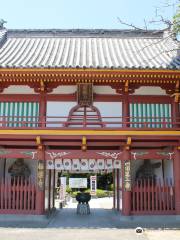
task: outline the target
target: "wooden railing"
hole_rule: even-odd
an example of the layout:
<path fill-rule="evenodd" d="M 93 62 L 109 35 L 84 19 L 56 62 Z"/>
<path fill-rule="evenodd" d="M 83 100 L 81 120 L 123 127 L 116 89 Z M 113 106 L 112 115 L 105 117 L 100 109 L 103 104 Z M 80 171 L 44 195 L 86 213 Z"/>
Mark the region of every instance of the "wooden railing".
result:
<path fill-rule="evenodd" d="M 37 210 L 37 205 L 36 201 L 37 201 L 35 184 L 31 182 L 31 179 L 15 178 L 13 178 L 9 180 L 1 180 L 0 185 L 0 213 L 11 214 L 36 214 Z"/>
<path fill-rule="evenodd" d="M 150 129 L 154 128 L 163 129 L 171 129 L 173 128 L 180 129 L 180 118 L 176 119 L 169 117 L 114 117 L 108 116 L 110 117 L 102 117 L 100 122 L 96 117 L 92 115 L 87 120 L 82 116 L 71 117 L 71 121 L 69 121 L 67 116 L 58 117 L 54 116 L 49 116 L 41 118 L 40 117 L 22 116 L 7 116 L 9 117 L 0 116 L 0 128 L 65 128 L 69 128 L 64 126 L 69 126 L 72 128 L 115 128 L 119 129 L 123 128 L 124 129 L 128 128 L 135 129 Z"/>
<path fill-rule="evenodd" d="M 173 214 L 175 211 L 174 187 L 171 179 L 166 179 L 166 181 L 152 181 L 152 179 L 144 180 L 137 180 L 132 189 L 132 214 L 142 214 L 140 215 L 147 214 Z"/>

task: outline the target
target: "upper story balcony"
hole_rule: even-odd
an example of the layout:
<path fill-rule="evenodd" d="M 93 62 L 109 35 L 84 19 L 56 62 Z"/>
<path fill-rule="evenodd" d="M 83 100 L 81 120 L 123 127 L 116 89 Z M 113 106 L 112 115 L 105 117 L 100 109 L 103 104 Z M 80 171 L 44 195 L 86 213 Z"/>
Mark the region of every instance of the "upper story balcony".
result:
<path fill-rule="evenodd" d="M 16 94 L 3 95 L 6 97 L 1 96 L 0 107 L 0 129 L 60 129 L 66 130 L 71 129 L 88 129 L 93 130 L 98 129 L 99 131 L 104 130 L 133 130 L 140 131 L 145 130 L 149 131 L 156 130 L 164 131 L 176 130 L 180 130 L 180 116 L 177 114 L 174 115 L 175 104 L 177 108 L 179 103 L 175 103 L 172 98 L 165 95 L 159 96 L 137 95 L 129 95 L 127 101 L 123 99 L 123 96 L 113 95 L 108 94 L 103 98 L 95 96 L 95 99 L 93 103 L 88 105 L 82 105 L 75 101 L 76 99 L 68 95 L 69 99 L 63 99 L 64 95 L 48 95 L 41 102 L 40 95 L 19 95 L 19 100 Z M 70 91 L 74 89 L 69 86 Z M 145 91 L 149 91 L 148 87 Z M 104 87 L 102 91 L 106 90 Z"/>
<path fill-rule="evenodd" d="M 101 130 L 99 129 L 128 130 L 148 130 L 150 131 L 159 129 L 160 130 L 180 130 L 180 117 L 178 121 L 170 117 L 119 117 L 121 116 L 114 117 L 108 116 L 110 117 L 103 117 L 99 118 L 97 115 L 85 116 L 77 115 L 75 116 L 71 116 L 71 119 L 67 116 L 61 116 L 57 117 L 53 116 L 43 117 L 43 118 L 31 116 L 0 116 L 0 129 L 65 129 L 96 129 Z"/>

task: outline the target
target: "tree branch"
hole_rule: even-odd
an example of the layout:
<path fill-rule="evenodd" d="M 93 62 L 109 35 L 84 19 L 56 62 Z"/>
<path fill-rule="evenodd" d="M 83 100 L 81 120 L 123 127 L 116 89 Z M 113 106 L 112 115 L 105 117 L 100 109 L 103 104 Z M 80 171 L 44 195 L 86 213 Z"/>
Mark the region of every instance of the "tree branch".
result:
<path fill-rule="evenodd" d="M 132 28 L 136 30 L 144 31 L 148 31 L 146 29 L 140 28 L 132 24 L 130 24 L 121 20 L 119 17 L 117 17 L 118 21 L 122 24 Z"/>

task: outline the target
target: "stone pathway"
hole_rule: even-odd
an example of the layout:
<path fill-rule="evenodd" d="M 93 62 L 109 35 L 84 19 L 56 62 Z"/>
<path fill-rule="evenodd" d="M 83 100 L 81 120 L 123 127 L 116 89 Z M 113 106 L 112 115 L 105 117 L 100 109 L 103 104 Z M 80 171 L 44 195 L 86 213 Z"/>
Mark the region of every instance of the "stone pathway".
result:
<path fill-rule="evenodd" d="M 67 205 L 66 207 L 57 211 L 55 218 L 51 221 L 48 227 L 53 228 L 53 227 L 66 228 L 117 228 L 120 216 L 120 214 L 116 211 L 112 210 L 113 199 L 111 198 L 102 198 L 104 199 L 98 198 L 100 199 L 92 199 L 89 203 L 91 211 L 90 215 L 78 215 L 76 214 L 77 202 L 72 199 L 71 200 Z"/>
<path fill-rule="evenodd" d="M 156 223 L 154 220 L 155 218 L 157 222 L 157 218 L 151 217 L 151 221 L 147 218 L 141 218 L 141 222 L 138 223 L 139 220 L 132 221 L 126 221 L 122 220 L 122 216 L 116 211 L 112 210 L 112 199 L 108 198 L 103 199 L 92 199 L 90 203 L 91 207 L 91 214 L 86 216 L 84 215 L 81 216 L 76 214 L 76 209 L 77 203 L 70 201 L 68 205 L 63 209 L 59 209 L 49 223 L 42 227 L 41 223 L 35 223 L 31 225 L 26 225 L 26 226 L 19 222 L 17 225 L 13 225 L 15 228 L 9 227 L 0 227 L 0 239 L 5 240 L 55 240 L 59 239 L 68 240 L 100 240 L 104 239 L 113 240 L 172 240 L 180 240 L 180 230 L 170 229 L 166 230 L 158 229 L 158 223 L 162 225 L 161 220 Z M 139 235 L 135 234 L 135 228 L 138 226 L 142 226 L 146 228 L 143 234 Z M 170 216 L 168 217 L 164 216 L 163 224 L 167 223 L 167 226 L 171 226 L 171 223 L 169 223 Z M 152 227 L 147 229 L 146 227 Z M 180 227 L 180 224 L 177 225 Z"/>
<path fill-rule="evenodd" d="M 137 236 L 134 231 L 135 230 L 130 230 L 104 229 L 62 229 L 55 228 L 53 229 L 0 229 L 0 238 L 3 240 L 60 240 L 58 239 L 67 240 L 149 240 L 146 235 Z M 173 239 L 171 238 L 171 240 L 175 240 Z M 160 240 L 162 239 L 157 239 Z"/>

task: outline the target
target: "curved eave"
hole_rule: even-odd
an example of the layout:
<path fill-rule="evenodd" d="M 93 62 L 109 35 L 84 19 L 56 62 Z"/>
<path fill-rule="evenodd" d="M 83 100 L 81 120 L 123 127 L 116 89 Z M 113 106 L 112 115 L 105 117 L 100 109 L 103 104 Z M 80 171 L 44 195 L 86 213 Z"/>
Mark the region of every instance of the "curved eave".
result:
<path fill-rule="evenodd" d="M 34 68 L 28 69 L 29 68 L 18 69 L 10 68 L 6 69 L 0 69 L 0 82 L 4 82 L 24 84 L 28 82 L 37 83 L 43 82 L 48 83 L 54 82 L 58 84 L 72 84 L 83 83 L 106 84 L 110 84 L 123 83 L 127 81 L 130 83 L 137 83 L 154 84 L 152 85 L 161 84 L 173 84 L 180 80 L 180 70 L 172 70 L 164 69 L 158 70 L 146 69 L 117 69 L 119 70 L 111 69 L 88 69 L 90 68 L 82 69 L 78 69 L 74 68 L 70 69 L 50 69 Z"/>
<path fill-rule="evenodd" d="M 96 68 L 92 67 L 88 67 L 88 68 L 84 66 L 82 67 L 77 66 L 77 67 L 71 67 L 60 66 L 62 67 L 57 66 L 51 67 L 53 66 L 45 66 L 39 67 L 33 66 L 35 67 L 30 67 L 18 66 L 20 67 L 12 66 L 1 66 L 0 64 L 0 71 L 3 70 L 8 70 L 12 71 L 16 70 L 20 70 L 29 71 L 27 70 L 34 71 L 42 71 L 40 70 L 48 71 L 46 70 L 53 71 L 92 71 L 169 71 L 180 71 L 180 65 L 179 68 L 173 67 L 167 67 L 153 68 L 145 67 L 147 68 L 135 67 L 130 68 L 128 67 L 121 68 L 109 67 L 111 68 L 103 67 L 98 67 Z"/>
<path fill-rule="evenodd" d="M 113 69 L 107 68 L 51 68 L 43 68 L 45 67 L 39 68 L 13 68 L 7 67 L 9 68 L 0 68 L 0 72 L 12 72 L 13 74 L 13 70 L 15 72 L 19 71 L 26 72 L 55 72 L 69 72 L 73 71 L 82 72 L 89 72 L 93 71 L 102 72 L 113 72 L 111 73 L 118 72 L 120 73 L 125 72 L 138 72 L 140 73 L 145 72 L 149 72 L 162 73 L 160 72 L 166 73 L 164 72 L 171 73 L 176 73 L 174 72 L 180 73 L 180 69 L 174 69 L 160 68 L 156 69 L 146 68 L 147 69 L 141 68 L 125 68 L 119 69 L 111 68 Z"/>

